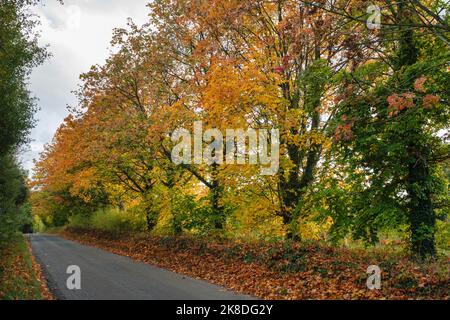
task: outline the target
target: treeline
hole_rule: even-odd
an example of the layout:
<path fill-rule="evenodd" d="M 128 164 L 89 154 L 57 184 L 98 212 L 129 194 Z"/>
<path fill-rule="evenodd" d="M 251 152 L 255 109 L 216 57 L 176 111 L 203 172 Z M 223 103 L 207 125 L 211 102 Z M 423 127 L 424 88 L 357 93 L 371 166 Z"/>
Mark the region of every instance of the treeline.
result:
<path fill-rule="evenodd" d="M 127 220 L 131 229 L 175 234 L 189 233 L 254 238 L 321 239 L 334 242 L 351 239 L 377 244 L 382 233 L 393 232 L 408 239 L 411 251 L 420 256 L 435 255 L 437 229 L 448 230 L 449 134 L 449 5 L 443 1 L 375 1 L 368 11 L 367 1 L 316 1 L 156 0 L 151 2 L 148 24 L 138 26 L 130 22 L 128 28 L 116 30 L 112 41 L 113 53 L 104 65 L 97 65 L 81 77 L 83 84 L 78 92 L 79 104 L 60 128 L 38 163 L 34 183 L 39 190 L 32 195 L 35 213 L 48 225 L 101 222 L 102 213 L 113 208 L 109 218 Z M 170 155 L 177 142 L 171 134 L 180 127 L 192 131 L 194 121 L 202 121 L 205 129 L 278 129 L 280 133 L 280 170 L 273 176 L 260 176 L 260 166 L 227 164 L 218 157 L 212 165 L 186 163 L 176 166 Z M 205 150 L 217 156 L 218 144 Z"/>
<path fill-rule="evenodd" d="M 28 232 L 32 222 L 31 208 L 27 202 L 29 194 L 27 182 L 27 175 L 20 167 L 17 160 L 18 151 L 28 140 L 28 134 L 34 123 L 33 116 L 36 109 L 35 103 L 28 90 L 28 79 L 32 68 L 42 62 L 47 54 L 42 48 L 38 47 L 34 30 L 35 24 L 28 9 L 38 1 L 0 0 L 0 134 L 0 243 L 8 240 L 21 228 Z"/>

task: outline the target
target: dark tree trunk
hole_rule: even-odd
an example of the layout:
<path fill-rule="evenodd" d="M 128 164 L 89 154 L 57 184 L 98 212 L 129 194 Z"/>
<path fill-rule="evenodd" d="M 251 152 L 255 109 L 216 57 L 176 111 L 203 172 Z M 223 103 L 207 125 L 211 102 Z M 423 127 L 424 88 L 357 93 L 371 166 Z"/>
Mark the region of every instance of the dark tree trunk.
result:
<path fill-rule="evenodd" d="M 174 206 L 175 201 L 174 200 L 175 195 L 174 190 L 176 183 L 176 176 L 177 172 L 173 167 L 169 167 L 166 169 L 167 179 L 165 185 L 168 189 L 169 203 L 170 211 L 172 215 L 172 230 L 175 236 L 180 236 L 183 232 L 183 228 L 181 219 L 178 212 L 175 211 Z"/>
<path fill-rule="evenodd" d="M 426 160 L 429 155 L 427 150 L 417 150 L 414 145 L 410 150 L 413 155 L 415 160 L 409 166 L 408 181 L 408 192 L 410 204 L 410 216 L 411 242 L 411 250 L 417 255 L 422 258 L 429 256 L 433 256 L 436 254 L 435 235 L 436 218 L 431 197 L 431 192 L 428 187 L 430 175 L 428 165 Z"/>
<path fill-rule="evenodd" d="M 148 212 L 146 216 L 147 230 L 149 232 L 153 231 L 156 225 L 151 212 Z"/>
<path fill-rule="evenodd" d="M 430 155 L 430 150 L 426 145 L 422 145 L 419 138 L 422 134 L 422 126 L 418 126 L 416 131 L 408 132 L 409 136 L 404 138 L 408 141 L 408 157 L 410 161 L 408 165 L 407 189 L 409 200 L 409 219 L 411 235 L 411 251 L 420 257 L 432 256 L 436 255 L 435 238 L 436 218 L 433 206 L 432 195 L 429 184 L 430 176 L 430 172 L 428 162 Z M 413 31 L 404 27 L 400 26 L 400 31 L 401 37 L 396 66 L 399 72 L 405 67 L 410 66 L 416 63 L 418 58 L 418 52 L 415 41 Z M 400 2 L 398 9 L 398 20 L 399 24 L 407 25 L 412 22 L 409 14 L 405 3 Z M 405 83 L 405 90 L 410 90 L 413 85 L 414 79 L 410 79 L 410 83 Z"/>
<path fill-rule="evenodd" d="M 175 236 L 181 236 L 183 233 L 183 229 L 180 223 L 178 222 L 180 221 L 175 221 L 173 225 L 173 231 Z"/>
<path fill-rule="evenodd" d="M 321 153 L 321 146 L 317 145 L 313 145 L 307 153 L 299 149 L 297 145 L 293 144 L 287 144 L 287 152 L 293 166 L 286 179 L 284 172 L 280 171 L 280 177 L 281 211 L 279 214 L 283 219 L 284 224 L 288 227 L 286 237 L 291 240 L 300 240 L 296 229 L 294 220 L 298 218 L 299 203 L 302 198 L 306 188 L 312 184 L 314 180 L 314 170 L 316 169 Z M 317 109 L 321 102 L 321 97 L 308 102 L 311 107 L 311 130 L 318 130 L 320 126 L 320 115 Z M 299 102 L 300 92 L 293 99 L 291 96 L 291 89 L 287 83 L 282 85 L 284 97 L 291 102 L 289 108 L 290 110 L 299 108 Z M 314 59 L 317 60 L 321 59 L 321 53 L 320 46 L 317 44 L 314 51 Z M 298 135 L 297 129 L 291 129 L 291 134 Z M 307 163 L 302 167 L 304 160 Z M 299 169 L 303 169 L 301 175 Z"/>
<path fill-rule="evenodd" d="M 211 204 L 214 217 L 214 228 L 221 231 L 224 227 L 225 220 L 224 213 L 224 209 L 220 202 L 222 195 L 222 188 L 219 180 L 218 173 L 218 165 L 214 164 L 212 167 L 211 200 Z"/>
<path fill-rule="evenodd" d="M 320 154 L 320 147 L 313 147 L 308 153 L 306 159 L 306 165 L 301 176 L 299 173 L 301 160 L 298 152 L 298 148 L 294 146 L 289 154 L 295 165 L 289 175 L 289 177 L 286 181 L 281 173 L 281 184 L 280 186 L 282 198 L 282 212 L 279 214 L 282 216 L 284 224 L 289 227 L 286 236 L 289 240 L 296 240 L 298 237 L 295 230 L 290 226 L 297 217 L 296 210 L 298 210 L 298 206 L 301 199 L 302 198 L 306 188 L 309 187 L 314 180 L 314 171 L 317 166 Z"/>

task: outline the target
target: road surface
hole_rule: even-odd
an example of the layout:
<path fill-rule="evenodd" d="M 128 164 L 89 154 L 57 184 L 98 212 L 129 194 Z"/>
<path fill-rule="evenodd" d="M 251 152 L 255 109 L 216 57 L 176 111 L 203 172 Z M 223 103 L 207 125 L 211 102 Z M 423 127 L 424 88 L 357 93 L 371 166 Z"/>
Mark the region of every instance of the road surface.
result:
<path fill-rule="evenodd" d="M 142 263 L 95 248 L 86 246 L 54 236 L 46 235 L 30 235 L 29 238 L 34 255 L 42 267 L 50 288 L 55 295 L 57 299 L 68 300 L 232 300 L 236 299 L 243 300 L 252 299 L 248 296 L 238 295 L 209 283 L 184 276 L 146 264 Z M 81 271 L 81 290 L 68 290 L 67 285 L 67 279 L 72 275 L 66 273 L 69 266 L 78 266 Z"/>

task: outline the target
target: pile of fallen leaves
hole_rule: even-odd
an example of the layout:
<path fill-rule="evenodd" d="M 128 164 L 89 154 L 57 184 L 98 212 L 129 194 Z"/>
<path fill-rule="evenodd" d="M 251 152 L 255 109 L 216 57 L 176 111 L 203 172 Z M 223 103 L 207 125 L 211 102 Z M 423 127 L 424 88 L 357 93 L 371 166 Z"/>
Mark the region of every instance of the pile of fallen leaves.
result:
<path fill-rule="evenodd" d="M 52 300 L 53 298 L 46 285 L 46 281 L 42 276 L 39 265 L 35 261 L 28 243 L 21 235 L 16 237 L 6 244 L 0 245 L 0 300 Z"/>
<path fill-rule="evenodd" d="M 205 280 L 238 292 L 265 299 L 449 299 L 449 264 L 447 259 L 426 263 L 417 263 L 394 251 L 352 250 L 327 246 L 315 243 L 291 243 L 287 242 L 265 243 L 243 243 L 228 241 L 215 241 L 185 237 L 179 238 L 142 235 L 137 236 L 119 235 L 93 230 L 67 229 L 63 234 L 66 238 L 97 247 L 182 274 Z M 382 289 L 372 291 L 367 288 L 367 268 L 371 265 L 378 265 L 382 271 Z"/>

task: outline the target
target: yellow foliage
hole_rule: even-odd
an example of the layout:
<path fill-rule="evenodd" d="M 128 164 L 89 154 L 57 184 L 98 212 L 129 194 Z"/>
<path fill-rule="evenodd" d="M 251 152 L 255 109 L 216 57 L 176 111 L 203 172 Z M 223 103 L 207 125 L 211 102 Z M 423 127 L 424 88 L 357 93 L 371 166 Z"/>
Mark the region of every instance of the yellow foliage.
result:
<path fill-rule="evenodd" d="M 298 226 L 298 231 L 301 239 L 308 240 L 326 240 L 328 232 L 333 224 L 333 218 L 329 217 L 323 221 L 319 222 L 309 220 L 300 222 Z"/>

